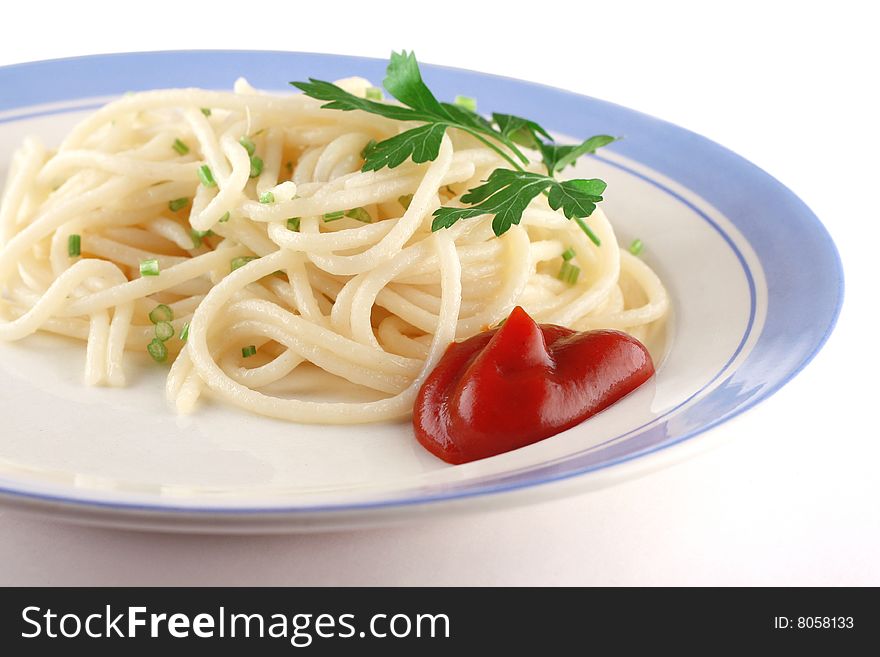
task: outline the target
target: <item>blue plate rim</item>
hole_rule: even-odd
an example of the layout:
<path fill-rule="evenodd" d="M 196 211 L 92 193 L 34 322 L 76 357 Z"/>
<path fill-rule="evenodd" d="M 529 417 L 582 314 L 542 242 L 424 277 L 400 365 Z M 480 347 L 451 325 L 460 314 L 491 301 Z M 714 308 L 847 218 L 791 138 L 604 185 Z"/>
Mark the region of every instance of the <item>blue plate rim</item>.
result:
<path fill-rule="evenodd" d="M 623 106 L 547 85 L 492 74 L 436 65 L 422 64 L 425 77 L 443 75 L 459 78 L 476 78 L 529 89 L 539 95 L 562 97 L 572 102 L 603 110 L 597 114 L 622 114 L 647 128 L 660 128 L 659 132 L 672 141 L 665 144 L 667 148 L 674 143 L 689 146 L 692 151 L 700 153 L 701 149 L 723 154 L 745 179 L 761 179 L 777 197 L 783 198 L 792 206 L 789 210 L 798 222 L 804 222 L 823 247 L 823 256 L 832 264 L 834 284 L 824 288 L 825 313 L 822 332 L 811 340 L 810 345 L 793 365 L 779 378 L 756 395 L 715 419 L 654 448 L 606 461 L 600 464 L 545 477 L 469 490 L 378 501 L 305 506 L 235 507 L 209 506 L 182 506 L 110 501 L 40 493 L 0 487 L 0 496 L 74 507 L 156 514 L 211 516 L 247 516 L 287 514 L 299 516 L 351 511 L 363 511 L 433 504 L 516 491 L 583 476 L 646 457 L 683 443 L 742 413 L 771 396 L 803 370 L 821 349 L 833 331 L 842 306 L 844 294 L 844 274 L 839 254 L 830 234 L 815 214 L 788 188 L 762 169 L 721 145 L 687 129 Z M 349 75 L 384 66 L 386 60 L 343 55 L 278 51 L 228 50 L 177 50 L 103 54 L 16 64 L 0 68 L 0 82 L 12 74 L 38 72 L 41 67 L 48 74 L 53 67 L 99 66 L 109 60 L 131 64 L 151 63 L 158 58 L 178 57 L 195 59 L 207 57 L 293 58 L 322 60 L 344 65 Z M 626 140 L 614 150 L 670 178 L 715 206 L 713 199 L 683 182 L 673 166 L 658 167 L 648 158 L 630 155 Z M 91 93 L 14 104 L 8 107 L 0 104 L 0 112 L 49 103 L 86 99 L 100 94 Z M 574 135 L 585 134 L 590 131 L 568 129 L 547 121 L 549 129 Z M 153 88 L 161 85 L 144 83 L 141 76 L 135 88 Z M 754 350 L 736 370 L 747 366 Z M 119 94 L 121 90 L 117 88 L 103 95 Z M 768 298 L 768 317 L 772 295 L 771 289 Z M 529 113 L 543 122 L 549 120 Z M 8 120 L 21 120 L 22 114 Z"/>

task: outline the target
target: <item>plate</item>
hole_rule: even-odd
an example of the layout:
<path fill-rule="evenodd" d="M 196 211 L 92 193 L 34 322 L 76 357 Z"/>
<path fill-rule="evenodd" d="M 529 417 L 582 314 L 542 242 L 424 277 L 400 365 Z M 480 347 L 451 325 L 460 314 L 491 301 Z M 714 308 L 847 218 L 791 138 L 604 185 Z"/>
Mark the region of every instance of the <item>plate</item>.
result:
<path fill-rule="evenodd" d="M 664 352 L 654 380 L 595 418 L 553 438 L 507 454 L 456 467 L 440 462 L 415 443 L 408 421 L 340 428 L 286 424 L 208 402 L 192 415 L 178 418 L 163 402 L 164 370 L 143 359 L 134 366 L 126 389 L 90 389 L 81 385 L 83 350 L 63 339 L 42 335 L 0 347 L 4 425 L 0 446 L 0 502 L 81 522 L 141 528 L 213 532 L 316 531 L 401 521 L 428 513 L 454 513 L 529 502 L 606 485 L 684 457 L 713 443 L 701 434 L 775 393 L 813 357 L 831 332 L 842 301 L 842 268 L 833 242 L 812 212 L 778 181 L 730 151 L 687 130 L 616 105 L 557 89 L 469 71 L 423 66 L 424 78 L 441 99 L 461 94 L 479 98 L 480 106 L 530 117 L 562 136 L 581 139 L 599 132 L 626 137 L 578 166 L 610 183 L 604 207 L 623 244 L 638 236 L 646 246 L 643 256 L 665 281 L 674 304 Z M 0 177 L 5 177 L 9 155 L 27 133 L 55 144 L 72 125 L 101 104 L 128 91 L 187 86 L 228 89 L 239 75 L 263 89 L 288 91 L 287 81 L 311 76 L 330 80 L 355 75 L 382 80 L 385 61 L 360 58 L 279 52 L 188 51 L 108 55 L 25 64 L 0 69 Z"/>

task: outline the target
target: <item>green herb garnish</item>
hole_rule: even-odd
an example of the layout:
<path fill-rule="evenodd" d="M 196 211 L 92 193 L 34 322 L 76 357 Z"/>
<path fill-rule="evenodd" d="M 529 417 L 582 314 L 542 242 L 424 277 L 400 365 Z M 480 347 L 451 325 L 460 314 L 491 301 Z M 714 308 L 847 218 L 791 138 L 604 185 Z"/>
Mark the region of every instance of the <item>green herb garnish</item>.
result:
<path fill-rule="evenodd" d="M 461 95 L 457 95 L 453 102 L 457 106 L 462 107 L 470 111 L 475 112 L 477 107 L 477 102 L 475 98 Z"/>
<path fill-rule="evenodd" d="M 372 219 L 368 212 L 362 207 L 358 207 L 349 210 L 345 212 L 345 216 L 352 218 L 360 222 L 365 223 L 371 223 Z"/>
<path fill-rule="evenodd" d="M 246 150 L 249 156 L 253 156 L 256 150 L 256 146 L 254 142 L 247 136 L 242 136 L 239 140 L 240 145 L 242 145 Z"/>
<path fill-rule="evenodd" d="M 164 342 L 157 338 L 155 338 L 147 345 L 147 351 L 156 363 L 164 363 L 167 359 L 168 353 Z"/>
<path fill-rule="evenodd" d="M 168 206 L 170 211 L 176 212 L 187 206 L 189 203 L 189 199 L 184 197 L 180 198 L 169 201 Z"/>
<path fill-rule="evenodd" d="M 368 153 L 377 143 L 375 139 L 370 139 L 360 152 L 360 156 L 362 159 L 366 159 Z"/>
<path fill-rule="evenodd" d="M 492 227 L 496 235 L 504 234 L 512 225 L 518 224 L 526 207 L 538 195 L 549 190 L 548 201 L 551 208 L 556 210 L 561 208 L 567 219 L 587 217 L 595 210 L 596 203 L 601 202 L 606 183 L 600 179 L 559 181 L 553 177 L 542 174 L 504 169 L 495 169 L 484 184 L 471 189 L 461 197 L 461 201 L 472 206 L 463 208 L 441 207 L 434 212 L 432 230 L 449 227 L 459 220 L 488 214 L 494 216 Z M 600 240 L 585 223 L 578 222 L 591 240 L 599 246 Z"/>
<path fill-rule="evenodd" d="M 171 323 L 167 321 L 160 321 L 155 326 L 155 334 L 156 338 L 163 342 L 164 342 L 174 336 L 174 329 Z"/>
<path fill-rule="evenodd" d="M 185 155 L 189 153 L 190 149 L 184 142 L 178 138 L 173 141 L 172 147 L 175 151 L 181 155 Z"/>
<path fill-rule="evenodd" d="M 68 253 L 69 257 L 77 257 L 81 255 L 81 236 L 78 234 L 72 234 L 68 236 Z"/>
<path fill-rule="evenodd" d="M 576 284 L 580 273 L 580 268 L 572 264 L 568 261 L 564 261 L 557 276 L 560 280 L 570 285 Z"/>
<path fill-rule="evenodd" d="M 259 258 L 256 256 L 242 256 L 234 258 L 230 262 L 230 271 L 232 272 L 245 265 L 249 262 Z"/>
<path fill-rule="evenodd" d="M 173 310 L 167 305 L 163 304 L 160 304 L 147 315 L 153 324 L 157 324 L 160 322 L 169 322 L 173 320 L 174 316 Z"/>
<path fill-rule="evenodd" d="M 139 262 L 139 271 L 141 276 L 158 276 L 160 273 L 160 269 L 158 259 L 146 259 Z"/>
<path fill-rule="evenodd" d="M 193 243 L 193 248 L 197 248 L 201 246 L 203 238 L 214 235 L 213 231 L 209 230 L 204 231 L 200 231 L 195 229 L 191 229 L 190 233 Z"/>
<path fill-rule="evenodd" d="M 495 142 L 507 147 L 523 165 L 529 161 L 512 140 L 481 116 L 464 107 L 438 101 L 423 81 L 414 54 L 405 52 L 392 53 L 383 87 L 404 106 L 382 103 L 355 96 L 329 82 L 313 79 L 308 82 L 291 82 L 308 96 L 327 102 L 322 107 L 346 111 L 361 110 L 400 121 L 417 121 L 425 124 L 378 143 L 368 144 L 364 151 L 365 161 L 362 171 L 379 170 L 386 166 L 393 168 L 412 158 L 414 162 L 420 163 L 436 159 L 446 128 L 456 128 L 471 134 L 514 165 L 514 159 Z"/>
<path fill-rule="evenodd" d="M 207 164 L 201 166 L 198 170 L 198 175 L 202 184 L 206 187 L 215 187 L 217 184 L 214 178 L 210 168 Z"/>
<path fill-rule="evenodd" d="M 636 239 L 632 241 L 629 247 L 630 253 L 637 256 L 642 252 L 644 246 L 642 240 Z"/>
<path fill-rule="evenodd" d="M 600 201 L 606 185 L 599 179 L 556 180 L 555 174 L 572 164 L 580 157 L 614 141 L 614 137 L 603 135 L 594 136 L 577 145 L 557 145 L 547 131 L 534 121 L 512 115 L 494 113 L 490 121 L 476 113 L 470 100 L 460 96 L 455 103 L 439 102 L 423 81 L 414 54 L 403 51 L 391 55 L 383 86 L 402 105 L 382 103 L 353 95 L 331 83 L 315 79 L 290 83 L 309 96 L 325 102 L 321 107 L 345 111 L 359 110 L 400 121 L 416 121 L 422 124 L 378 143 L 371 140 L 363 150 L 363 171 L 373 171 L 386 167 L 393 168 L 410 159 L 417 164 L 436 159 L 445 131 L 451 127 L 468 133 L 496 152 L 510 165 L 511 169 L 496 169 L 482 185 L 471 189 L 459 199 L 470 206 L 461 208 L 441 207 L 434 212 L 433 231 L 449 227 L 461 219 L 493 214 L 493 230 L 497 236 L 519 223 L 528 204 L 539 194 L 546 194 L 551 209 L 561 209 L 568 219 L 574 219 L 595 244 L 600 245 L 599 239 L 583 219 L 590 216 Z M 526 171 L 529 160 L 520 150 L 521 146 L 538 150 L 548 173 L 543 174 Z"/>

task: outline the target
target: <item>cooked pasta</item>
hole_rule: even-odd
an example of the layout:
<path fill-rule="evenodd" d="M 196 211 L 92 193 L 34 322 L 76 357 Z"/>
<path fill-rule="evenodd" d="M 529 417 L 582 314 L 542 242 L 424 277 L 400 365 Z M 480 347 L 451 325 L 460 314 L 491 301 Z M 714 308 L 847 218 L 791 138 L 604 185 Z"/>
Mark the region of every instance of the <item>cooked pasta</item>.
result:
<path fill-rule="evenodd" d="M 613 228 L 600 209 L 588 219 L 601 247 L 539 195 L 528 207 L 520 224 L 496 238 L 489 217 L 473 218 L 432 233 L 431 214 L 441 205 L 456 206 L 462 194 L 504 163 L 499 154 L 464 132 L 447 130 L 435 161 L 362 173 L 362 151 L 369 141 L 386 139 L 400 132 L 400 122 L 362 112 L 331 112 L 303 94 L 273 95 L 259 92 L 240 79 L 231 93 L 189 89 L 154 91 L 128 95 L 103 107 L 74 128 L 55 151 L 30 138 L 14 156 L 0 213 L 0 286 L 4 290 L 0 338 L 14 341 L 43 330 L 85 342 L 85 383 L 123 386 L 126 359 L 135 353 L 171 362 L 165 394 L 179 412 L 190 412 L 204 393 L 258 414 L 307 423 L 361 423 L 407 416 L 422 381 L 452 341 L 466 338 L 503 320 L 519 304 L 537 320 L 579 329 L 616 328 L 642 339 L 661 324 L 669 306 L 664 286 L 643 260 L 618 247 Z M 330 379 L 370 393 L 346 399 L 321 392 Z M 370 83 L 355 77 L 336 84 L 363 97 Z M 564 262 L 579 274 L 565 281 L 557 274 Z M 309 393 L 293 398 L 282 386 Z"/>

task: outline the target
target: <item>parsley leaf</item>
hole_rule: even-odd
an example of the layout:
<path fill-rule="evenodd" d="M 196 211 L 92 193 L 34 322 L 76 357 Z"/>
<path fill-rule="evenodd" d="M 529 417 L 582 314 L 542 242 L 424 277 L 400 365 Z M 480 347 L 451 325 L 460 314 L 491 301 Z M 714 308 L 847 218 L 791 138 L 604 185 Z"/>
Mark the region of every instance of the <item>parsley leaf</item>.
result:
<path fill-rule="evenodd" d="M 442 117 L 452 120 L 427 86 L 423 82 L 414 53 L 408 53 L 404 50 L 399 53 L 392 52 L 383 85 L 388 92 L 402 103 L 416 110 L 420 110 L 433 117 Z"/>
<path fill-rule="evenodd" d="M 451 226 L 459 220 L 489 214 L 494 215 L 492 227 L 496 235 L 500 235 L 507 231 L 511 226 L 520 222 L 523 212 L 531 201 L 551 184 L 552 179 L 544 175 L 503 169 L 495 169 L 484 184 L 471 190 L 461 198 L 463 203 L 476 204 L 469 208 L 455 208 L 441 207 L 434 212 L 432 230 Z"/>
<path fill-rule="evenodd" d="M 597 179 L 579 179 L 560 182 L 551 176 L 531 172 L 496 169 L 483 184 L 470 190 L 461 197 L 461 201 L 471 206 L 462 208 L 440 207 L 433 214 L 432 231 L 450 227 L 460 220 L 486 215 L 494 215 L 492 226 L 495 234 L 499 236 L 521 221 L 522 214 L 533 199 L 549 188 L 548 203 L 552 209 L 557 210 L 561 208 L 567 219 L 580 219 L 590 216 L 600 200 L 607 184 Z M 598 238 L 587 228 L 588 237 L 598 244 Z M 587 225 L 580 222 L 582 228 Z"/>
<path fill-rule="evenodd" d="M 422 79 L 414 54 L 403 51 L 391 55 L 383 84 L 386 90 L 404 106 L 370 100 L 356 96 L 329 82 L 310 78 L 308 82 L 290 82 L 310 97 L 327 102 L 321 107 L 346 111 L 360 110 L 399 121 L 418 121 L 428 124 L 388 139 L 365 151 L 364 171 L 378 170 L 386 166 L 392 168 L 401 164 L 411 155 L 419 154 L 416 162 L 432 161 L 437 158 L 442 137 L 447 128 L 456 128 L 469 133 L 497 152 L 513 166 L 518 166 L 510 152 L 524 164 L 529 162 L 509 135 L 475 112 L 465 107 L 438 101 Z M 509 153 L 500 148 L 496 142 L 506 146 Z"/>
<path fill-rule="evenodd" d="M 543 161 L 548 171 L 551 175 L 562 170 L 568 166 L 574 164 L 582 155 L 595 153 L 598 148 L 609 144 L 620 139 L 607 135 L 596 135 L 577 145 L 558 145 L 539 142 L 538 147 L 542 155 Z"/>
<path fill-rule="evenodd" d="M 546 130 L 535 122 L 517 116 L 505 114 L 493 113 L 492 117 L 494 122 L 498 127 L 502 134 L 506 136 L 516 143 L 529 148 L 537 148 L 542 143 L 540 137 L 543 137 L 550 141 L 554 141 Z"/>
<path fill-rule="evenodd" d="M 422 121 L 430 120 L 430 116 L 416 111 L 412 109 L 365 99 L 349 93 L 332 83 L 311 78 L 306 82 L 293 82 L 289 83 L 301 90 L 307 95 L 318 100 L 328 101 L 322 108 L 346 111 L 360 110 L 398 120 L 405 121 L 417 120 Z"/>
<path fill-rule="evenodd" d="M 437 157 L 446 126 L 429 123 L 422 126 L 404 132 L 391 138 L 378 143 L 373 142 L 364 149 L 364 156 L 365 162 L 361 170 L 366 171 L 378 170 L 386 166 L 390 168 L 397 167 L 411 157 L 416 164 L 431 161 Z"/>
<path fill-rule="evenodd" d="M 576 179 L 556 183 L 550 190 L 548 197 L 548 202 L 553 211 L 562 208 L 564 214 L 568 219 L 589 217 L 596 208 L 596 203 L 603 200 L 602 194 L 606 187 L 606 183 L 598 179 Z"/>
<path fill-rule="evenodd" d="M 440 102 L 423 81 L 414 53 L 402 51 L 391 55 L 383 85 L 399 105 L 358 97 L 331 83 L 311 78 L 306 82 L 291 82 L 308 96 L 325 102 L 323 108 L 350 111 L 358 110 L 405 122 L 417 122 L 422 124 L 379 142 L 371 140 L 361 154 L 364 160 L 362 171 L 374 171 L 385 167 L 394 168 L 408 160 L 421 163 L 436 159 L 447 128 L 455 128 L 468 133 L 500 155 L 513 169 L 495 169 L 482 184 L 469 190 L 460 199 L 467 207 L 441 207 L 433 213 L 432 231 L 450 227 L 460 220 L 486 215 L 494 216 L 492 226 L 496 235 L 501 235 L 520 222 L 524 211 L 539 194 L 545 194 L 550 208 L 562 211 L 566 218 L 575 220 L 593 242 L 599 246 L 599 239 L 582 219 L 591 216 L 607 185 L 599 179 L 556 180 L 555 174 L 574 164 L 580 157 L 618 139 L 607 135 L 596 135 L 576 145 L 558 145 L 544 128 L 534 121 L 510 114 L 493 113 L 490 121 L 466 106 Z M 547 170 L 547 175 L 523 170 L 530 161 L 519 148 L 537 149 Z"/>

